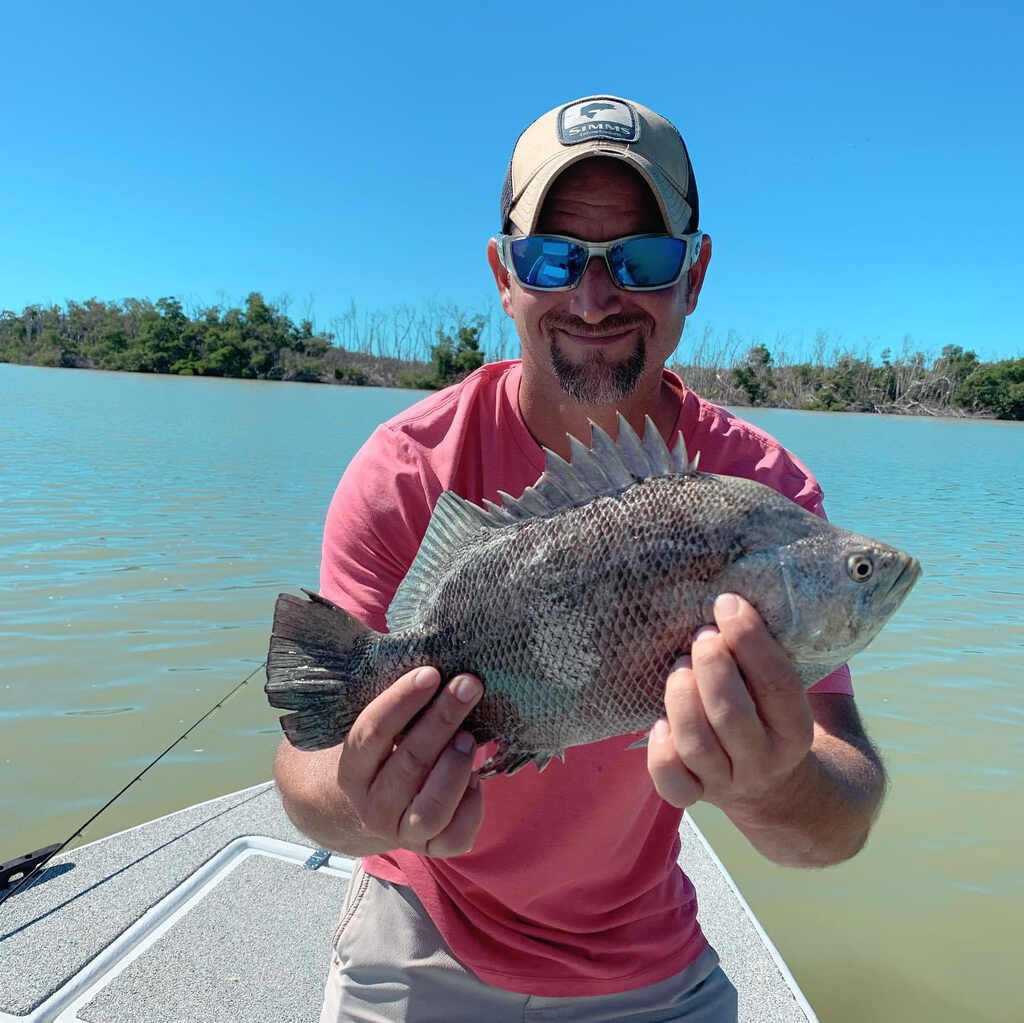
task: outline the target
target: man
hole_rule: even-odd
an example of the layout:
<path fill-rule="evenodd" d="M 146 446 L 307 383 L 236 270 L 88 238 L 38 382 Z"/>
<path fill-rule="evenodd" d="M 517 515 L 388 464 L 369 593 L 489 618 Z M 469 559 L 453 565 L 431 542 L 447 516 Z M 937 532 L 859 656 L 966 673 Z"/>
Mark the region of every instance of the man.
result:
<path fill-rule="evenodd" d="M 723 593 L 709 622 L 666 679 L 665 716 L 653 725 L 646 754 L 620 737 L 568 750 L 565 762 L 478 782 L 473 772 L 487 755 L 460 726 L 482 693 L 471 675 L 441 680 L 433 667 L 412 670 L 364 709 L 342 746 L 307 754 L 282 743 L 275 772 L 287 812 L 299 828 L 325 847 L 366 858 L 353 880 L 337 933 L 322 1020 L 735 1019 L 735 993 L 696 923 L 696 893 L 675 864 L 681 810 L 701 799 L 716 804 L 764 855 L 785 865 L 826 865 L 854 855 L 865 840 L 884 791 L 884 771 L 860 724 L 846 667 L 804 693 L 788 659 L 746 600 Z M 672 124 L 636 102 L 600 95 L 559 107 L 533 122 L 516 143 L 502 196 L 502 232 L 486 250 L 505 312 L 517 323 L 523 360 L 489 365 L 381 426 L 347 469 L 327 514 L 320 589 L 376 629 L 384 629 L 387 605 L 412 561 L 438 495 L 448 488 L 477 503 L 533 484 L 543 468 L 542 445 L 568 456 L 568 432 L 589 443 L 591 419 L 614 436 L 617 410 L 638 430 L 649 414 L 668 442 L 680 431 L 704 469 L 757 478 L 821 515 L 822 492 L 802 464 L 764 433 L 699 398 L 664 367 L 698 298 L 711 254 L 711 239 L 699 232 L 697 191 L 686 147 Z"/>

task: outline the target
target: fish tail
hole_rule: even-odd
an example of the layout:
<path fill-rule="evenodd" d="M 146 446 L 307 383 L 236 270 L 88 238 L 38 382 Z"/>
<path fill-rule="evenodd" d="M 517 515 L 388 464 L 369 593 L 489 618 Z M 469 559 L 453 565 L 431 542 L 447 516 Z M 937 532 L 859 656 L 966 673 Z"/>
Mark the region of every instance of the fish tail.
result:
<path fill-rule="evenodd" d="M 298 749 L 309 751 L 323 749 L 340 743 L 371 696 L 372 680 L 367 677 L 367 641 L 378 635 L 345 610 L 318 594 L 305 590 L 308 600 L 289 594 L 280 594 L 276 603 L 267 661 L 265 691 L 271 706 L 295 712 L 281 717 L 280 722 L 289 741 Z"/>

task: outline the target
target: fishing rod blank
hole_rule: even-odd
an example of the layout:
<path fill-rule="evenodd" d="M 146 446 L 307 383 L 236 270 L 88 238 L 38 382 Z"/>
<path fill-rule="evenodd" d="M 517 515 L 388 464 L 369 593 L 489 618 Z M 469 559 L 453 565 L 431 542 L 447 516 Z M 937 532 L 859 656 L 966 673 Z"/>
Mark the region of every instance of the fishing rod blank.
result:
<path fill-rule="evenodd" d="M 32 878 L 39 874 L 49 861 L 76 838 L 123 794 L 208 717 L 219 708 L 239 689 L 250 681 L 253 676 L 265 666 L 264 661 L 216 703 L 98 810 L 70 836 L 62 843 L 45 847 L 0 865 L 0 883 L 9 883 L 11 878 L 24 870 L 24 875 L 14 888 L 0 895 L 0 906 L 28 884 Z"/>

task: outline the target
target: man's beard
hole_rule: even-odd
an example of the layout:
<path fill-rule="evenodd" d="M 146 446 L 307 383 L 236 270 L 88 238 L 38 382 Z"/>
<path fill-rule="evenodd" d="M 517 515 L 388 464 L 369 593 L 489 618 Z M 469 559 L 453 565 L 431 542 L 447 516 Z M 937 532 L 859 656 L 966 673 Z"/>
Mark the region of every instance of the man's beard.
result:
<path fill-rule="evenodd" d="M 561 324 L 549 320 L 542 324 L 549 340 L 551 361 L 559 383 L 565 393 L 579 403 L 585 405 L 615 405 L 634 391 L 646 365 L 646 339 L 648 331 L 635 318 L 623 319 L 622 327 L 640 327 L 633 352 L 622 360 L 610 361 L 603 349 L 595 347 L 581 363 L 571 362 L 565 357 L 551 328 Z M 566 322 L 568 329 L 581 333 L 586 333 L 586 324 L 580 329 L 581 320 L 570 324 Z M 614 329 L 613 317 L 600 325 L 605 330 Z"/>

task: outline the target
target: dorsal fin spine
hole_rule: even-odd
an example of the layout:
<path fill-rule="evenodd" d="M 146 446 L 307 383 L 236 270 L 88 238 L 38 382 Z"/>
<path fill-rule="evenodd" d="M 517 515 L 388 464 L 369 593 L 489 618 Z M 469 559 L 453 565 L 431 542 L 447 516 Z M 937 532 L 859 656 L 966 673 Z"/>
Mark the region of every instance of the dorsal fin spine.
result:
<path fill-rule="evenodd" d="M 686 473 L 690 471 L 690 466 L 687 449 L 683 432 L 679 431 L 670 453 L 676 471 L 682 473 Z"/>
<path fill-rule="evenodd" d="M 651 466 L 660 474 L 668 474 L 673 471 L 672 460 L 666 445 L 651 417 L 645 416 L 645 428 L 642 443 L 643 450 Z"/>

